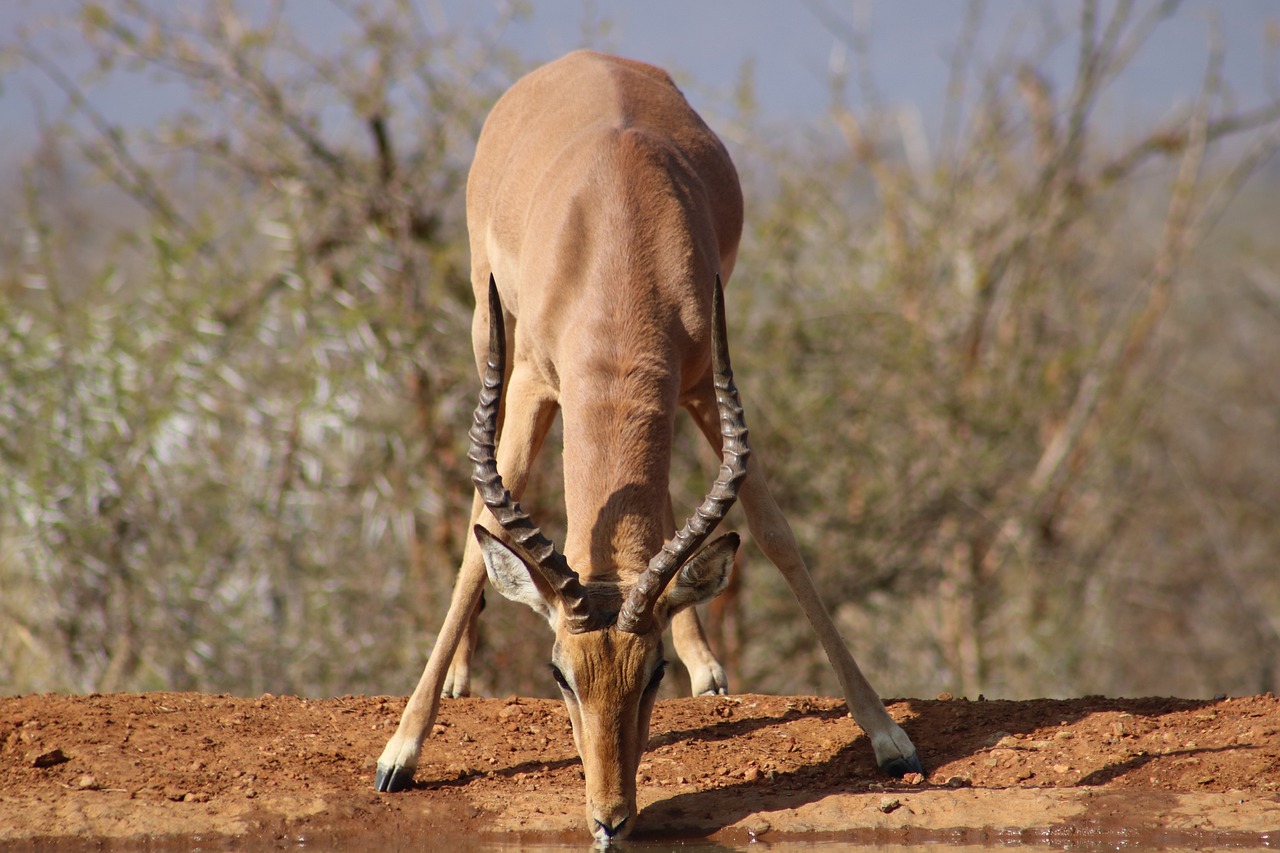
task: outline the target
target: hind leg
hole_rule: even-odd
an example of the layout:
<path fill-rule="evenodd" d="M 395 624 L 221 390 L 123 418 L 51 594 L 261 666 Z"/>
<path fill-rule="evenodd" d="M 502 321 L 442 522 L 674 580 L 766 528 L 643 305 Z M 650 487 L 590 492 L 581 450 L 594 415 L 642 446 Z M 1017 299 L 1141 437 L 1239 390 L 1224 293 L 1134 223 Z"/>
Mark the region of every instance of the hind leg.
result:
<path fill-rule="evenodd" d="M 689 673 L 692 696 L 728 694 L 728 684 L 725 670 L 711 649 L 708 639 L 694 607 L 690 607 L 677 613 L 671 624 L 672 638 L 677 654 Z M 675 523 L 672 503 L 669 495 L 664 518 L 664 534 L 668 539 L 675 534 Z"/>
<path fill-rule="evenodd" d="M 457 648 L 447 673 L 441 695 L 445 698 L 457 698 L 471 695 L 470 674 L 471 662 L 476 650 L 480 615 L 484 609 L 485 603 L 482 592 L 469 620 L 465 623 Z"/>

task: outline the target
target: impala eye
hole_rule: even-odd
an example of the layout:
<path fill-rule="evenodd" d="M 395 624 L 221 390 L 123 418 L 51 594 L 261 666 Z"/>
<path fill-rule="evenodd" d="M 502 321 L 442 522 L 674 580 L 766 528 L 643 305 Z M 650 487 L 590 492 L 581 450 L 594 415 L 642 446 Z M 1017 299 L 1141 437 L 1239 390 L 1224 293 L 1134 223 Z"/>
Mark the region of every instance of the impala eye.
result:
<path fill-rule="evenodd" d="M 570 693 L 573 692 L 567 680 L 559 668 L 552 662 L 549 666 L 553 677 L 557 684 L 564 690 Z"/>
<path fill-rule="evenodd" d="M 663 660 L 659 664 L 652 675 L 646 690 L 655 690 L 664 678 L 667 661 Z"/>

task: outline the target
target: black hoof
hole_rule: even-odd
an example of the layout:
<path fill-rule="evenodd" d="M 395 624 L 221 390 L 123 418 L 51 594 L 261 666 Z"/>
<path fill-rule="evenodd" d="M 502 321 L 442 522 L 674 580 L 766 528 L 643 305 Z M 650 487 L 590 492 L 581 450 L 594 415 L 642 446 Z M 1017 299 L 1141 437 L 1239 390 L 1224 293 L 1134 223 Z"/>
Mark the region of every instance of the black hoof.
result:
<path fill-rule="evenodd" d="M 924 771 L 917 754 L 913 752 L 908 758 L 896 758 L 880 765 L 883 772 L 894 777 L 900 778 L 909 773 L 919 773 L 923 775 Z"/>
<path fill-rule="evenodd" d="M 413 771 L 402 767 L 396 767 L 387 771 L 380 767 L 376 770 L 375 783 L 376 791 L 392 793 L 404 790 L 410 786 L 413 778 Z"/>

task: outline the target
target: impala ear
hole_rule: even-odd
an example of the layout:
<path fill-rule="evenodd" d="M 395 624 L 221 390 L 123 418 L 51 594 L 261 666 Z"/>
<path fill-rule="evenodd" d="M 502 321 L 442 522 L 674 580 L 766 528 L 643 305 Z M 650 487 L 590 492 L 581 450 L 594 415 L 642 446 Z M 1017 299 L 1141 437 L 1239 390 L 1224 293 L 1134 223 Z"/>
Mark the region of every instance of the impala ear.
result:
<path fill-rule="evenodd" d="M 505 598 L 529 606 L 554 626 L 556 609 L 534 582 L 531 570 L 524 560 L 503 542 L 482 526 L 476 525 L 474 532 L 482 553 L 489 581 Z"/>
<path fill-rule="evenodd" d="M 722 592 L 728 585 L 740 539 L 737 533 L 732 532 L 720 537 L 701 549 L 682 566 L 655 606 L 653 615 L 661 625 L 666 625 L 680 610 L 711 600 Z"/>

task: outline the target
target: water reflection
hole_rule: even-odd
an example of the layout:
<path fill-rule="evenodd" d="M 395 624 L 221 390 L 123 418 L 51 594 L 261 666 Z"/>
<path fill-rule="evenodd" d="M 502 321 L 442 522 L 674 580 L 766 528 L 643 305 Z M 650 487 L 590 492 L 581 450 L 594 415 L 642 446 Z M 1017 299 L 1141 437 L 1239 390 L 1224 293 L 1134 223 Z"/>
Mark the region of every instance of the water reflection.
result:
<path fill-rule="evenodd" d="M 1220 835 L 1158 831 L 1092 833 L 1063 827 L 1019 833 L 984 833 L 971 830 L 925 833 L 904 830 L 900 837 L 880 839 L 767 837 L 722 841 L 702 839 L 654 839 L 625 842 L 610 850 L 619 853 L 715 853 L 719 851 L 750 851 L 754 853 L 830 853 L 837 851 L 888 851 L 892 853 L 983 853 L 987 851 L 1099 853 L 1118 850 L 1127 853 L 1205 853 L 1209 851 L 1268 850 L 1280 845 L 1280 835 Z M 382 853 L 558 853 L 599 850 L 586 837 L 491 839 L 449 836 L 388 838 L 371 835 L 343 838 L 299 834 L 273 837 L 200 838 L 194 837 L 108 842 L 104 840 L 41 844 L 39 850 L 60 853 L 107 850 L 116 853 L 172 851 L 233 851 L 249 853 L 260 851 L 305 851 L 309 853 L 353 853 L 370 849 Z M 10 849 L 0 842 L 0 850 Z"/>

